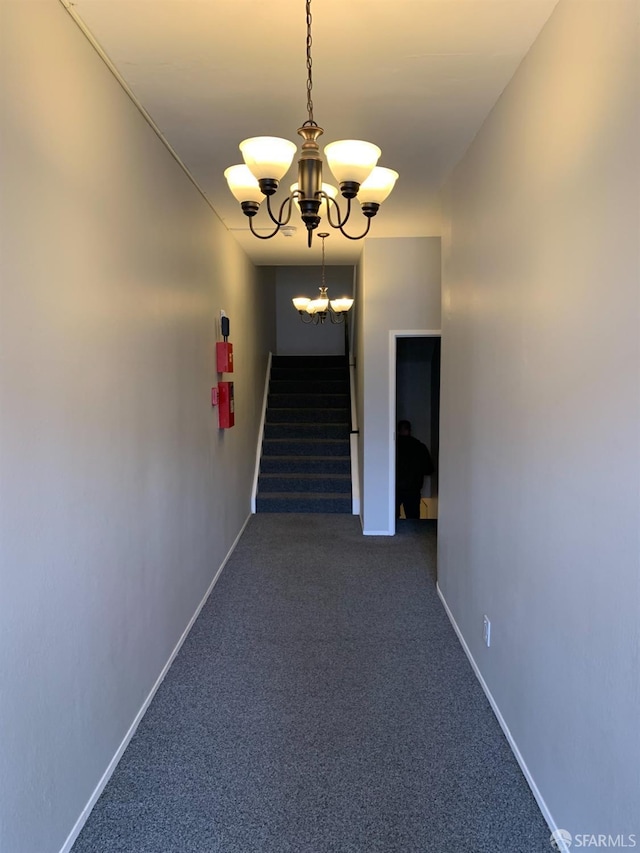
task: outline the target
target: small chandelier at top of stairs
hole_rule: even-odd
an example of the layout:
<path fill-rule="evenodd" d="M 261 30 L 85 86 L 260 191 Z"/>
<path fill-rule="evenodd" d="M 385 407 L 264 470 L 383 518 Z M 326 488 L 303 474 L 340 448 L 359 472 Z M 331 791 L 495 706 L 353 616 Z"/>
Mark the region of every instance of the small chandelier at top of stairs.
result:
<path fill-rule="evenodd" d="M 358 140 L 340 140 L 327 145 L 324 150 L 330 169 L 339 185 L 341 194 L 347 200 L 344 215 L 333 195 L 338 195 L 335 187 L 322 183 L 323 163 L 317 140 L 324 130 L 314 121 L 312 96 L 311 15 L 311 0 L 305 0 L 307 29 L 306 46 L 308 118 L 297 131 L 303 139 L 298 167 L 298 183 L 291 186 L 291 193 L 282 203 L 277 214 L 272 211 L 271 198 L 277 191 L 279 182 L 289 169 L 297 148 L 296 144 L 285 139 L 274 137 L 255 137 L 244 140 L 239 146 L 245 163 L 227 168 L 224 173 L 230 189 L 248 218 L 251 232 L 260 239 L 270 239 L 289 223 L 294 200 L 308 232 L 308 246 L 311 246 L 313 230 L 321 223 L 320 209 L 322 204 L 328 224 L 352 240 L 362 239 L 369 231 L 372 217 L 376 215 L 381 204 L 391 192 L 398 177 L 398 172 L 375 165 L 382 152 L 376 145 Z M 364 232 L 354 236 L 343 230 L 351 214 L 353 198 L 357 198 L 367 222 Z M 267 212 L 275 227 L 271 233 L 262 236 L 254 230 L 253 220 L 265 196 Z"/>
<path fill-rule="evenodd" d="M 328 315 L 332 323 L 337 324 L 345 322 L 347 314 L 354 302 L 353 298 L 343 297 L 336 299 L 330 299 L 328 295 L 328 288 L 325 283 L 325 240 L 329 233 L 318 233 L 322 241 L 322 253 L 321 284 L 318 297 L 312 300 L 307 297 L 296 297 L 292 300 L 294 307 L 299 313 L 303 322 L 307 324 L 312 323 L 316 325 L 323 324 Z"/>

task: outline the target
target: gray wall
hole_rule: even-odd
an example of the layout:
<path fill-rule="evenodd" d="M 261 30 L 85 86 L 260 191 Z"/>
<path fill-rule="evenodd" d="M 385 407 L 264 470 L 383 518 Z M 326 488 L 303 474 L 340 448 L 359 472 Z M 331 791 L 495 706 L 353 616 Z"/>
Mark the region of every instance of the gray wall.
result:
<path fill-rule="evenodd" d="M 390 496 L 396 491 L 390 466 L 395 400 L 391 401 L 391 370 L 395 368 L 395 341 L 393 357 L 389 330 L 440 330 L 440 238 L 426 237 L 406 238 L 366 238 L 360 265 L 358 285 L 357 345 L 358 349 L 357 372 L 358 393 L 361 404 L 359 415 L 363 486 L 362 522 L 365 534 L 392 534 L 396 522 L 389 512 Z"/>
<path fill-rule="evenodd" d="M 0 849 L 9 853 L 52 853 L 60 849 L 124 737 L 250 512 L 250 493 L 267 352 L 275 344 L 272 289 L 261 287 L 255 270 L 58 2 L 32 1 L 2 3 L 2 103 L 0 375 L 1 427 L 0 728 L 2 732 Z M 215 380 L 215 325 L 220 307 L 231 316 L 236 359 L 236 428 L 220 432 L 209 391 Z"/>
<path fill-rule="evenodd" d="M 321 266 L 283 266 L 275 268 L 276 292 L 277 354 L 282 355 L 345 355 L 344 326 L 340 324 L 334 325 L 328 320 L 321 326 L 304 325 L 299 315 L 292 306 L 292 298 L 299 296 L 307 296 L 316 299 L 321 281 Z M 335 298 L 353 295 L 353 285 L 354 269 L 349 266 L 325 266 L 325 278 L 330 298 Z M 327 245 L 327 258 L 331 246 Z"/>
<path fill-rule="evenodd" d="M 638 3 L 620 1 L 562 0 L 445 189 L 451 225 L 443 245 L 443 331 L 440 472 L 439 571 L 440 588 L 554 820 L 572 833 L 640 833 L 640 554 L 639 531 L 640 436 L 639 257 Z M 492 646 L 485 649 L 481 638 L 484 613 L 492 619 Z"/>

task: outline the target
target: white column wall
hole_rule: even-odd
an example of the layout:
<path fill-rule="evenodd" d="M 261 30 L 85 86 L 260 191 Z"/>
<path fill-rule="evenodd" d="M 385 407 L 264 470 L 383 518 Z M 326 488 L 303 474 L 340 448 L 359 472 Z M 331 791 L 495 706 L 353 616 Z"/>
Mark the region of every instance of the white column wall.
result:
<path fill-rule="evenodd" d="M 450 224 L 443 246 L 443 332 L 440 473 L 439 586 L 551 817 L 574 835 L 635 833 L 640 845 L 640 499 L 640 374 L 639 295 L 640 177 L 638 3 L 625 0 L 562 0 L 445 188 Z M 492 647 L 483 646 L 483 614 L 492 620 Z"/>
<path fill-rule="evenodd" d="M 361 263 L 358 297 L 358 386 L 362 394 L 362 410 L 360 414 L 360 440 L 363 468 L 362 523 L 365 534 L 391 535 L 393 531 L 389 516 L 389 495 L 395 492 L 395 483 L 391 483 L 389 461 L 392 427 L 390 420 L 390 369 L 390 330 L 440 330 L 440 238 L 428 237 L 408 238 L 368 238 L 365 242 Z"/>
<path fill-rule="evenodd" d="M 355 391 L 358 431 L 357 442 L 358 466 L 358 493 L 360 497 L 360 517 L 362 525 L 364 517 L 363 508 L 364 474 L 364 430 L 363 426 L 364 402 L 364 318 L 365 311 L 364 298 L 364 268 L 361 260 L 355 269 L 354 286 L 354 304 L 352 308 L 352 324 L 353 334 L 352 349 L 355 359 Z"/>
<path fill-rule="evenodd" d="M 135 718 L 249 514 L 253 464 L 268 349 L 274 347 L 273 288 L 262 287 L 257 272 L 59 3 L 49 0 L 2 3 L 0 90 L 2 131 L 0 238 L 0 490 L 0 732 L 0 849 L 9 853 L 53 853 L 60 850 Z M 235 356 L 236 428 L 219 432 L 209 393 L 217 378 L 215 366 L 216 317 L 223 307 L 231 319 Z"/>

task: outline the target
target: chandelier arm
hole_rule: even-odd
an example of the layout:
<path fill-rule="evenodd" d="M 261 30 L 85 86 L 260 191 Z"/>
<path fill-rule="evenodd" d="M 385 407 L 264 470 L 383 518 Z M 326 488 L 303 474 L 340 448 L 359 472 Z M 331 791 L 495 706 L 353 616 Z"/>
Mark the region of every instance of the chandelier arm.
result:
<path fill-rule="evenodd" d="M 335 325 L 344 323 L 345 316 L 343 312 L 337 315 L 332 311 L 330 313 L 331 324 L 337 324 Z"/>
<path fill-rule="evenodd" d="M 278 217 L 274 216 L 271 206 L 270 200 L 271 196 L 267 196 L 267 210 L 270 218 L 279 228 L 287 224 L 291 218 L 292 208 L 293 194 L 284 200 L 281 205 L 279 210 Z M 285 207 L 288 203 L 288 208 L 286 218 L 282 218 L 284 213 Z"/>
<path fill-rule="evenodd" d="M 320 191 L 319 195 L 327 201 L 327 216 L 329 224 L 336 229 L 341 229 L 347 222 L 349 218 L 351 210 L 351 199 L 347 199 L 347 207 L 344 219 L 341 219 L 341 213 L 339 204 L 335 199 L 323 191 Z M 336 206 L 338 217 L 338 221 L 334 222 L 331 215 L 331 204 Z"/>
<path fill-rule="evenodd" d="M 371 221 L 370 217 L 367 221 L 367 225 L 365 231 L 361 234 L 357 236 L 353 236 L 345 232 L 341 225 L 339 229 L 342 234 L 347 238 L 351 240 L 359 240 L 364 238 L 368 233 L 370 229 L 372 219 Z"/>
<path fill-rule="evenodd" d="M 262 235 L 258 233 L 254 230 L 253 223 L 253 218 L 249 218 L 250 230 L 253 235 L 258 238 L 263 240 L 270 239 L 278 233 L 282 225 L 278 224 L 276 227 L 270 234 L 266 235 Z"/>
<path fill-rule="evenodd" d="M 301 319 L 304 324 L 309 324 L 313 322 L 313 316 L 308 314 L 307 315 L 308 319 L 305 319 L 305 313 L 307 312 L 300 312 L 301 316 Z"/>

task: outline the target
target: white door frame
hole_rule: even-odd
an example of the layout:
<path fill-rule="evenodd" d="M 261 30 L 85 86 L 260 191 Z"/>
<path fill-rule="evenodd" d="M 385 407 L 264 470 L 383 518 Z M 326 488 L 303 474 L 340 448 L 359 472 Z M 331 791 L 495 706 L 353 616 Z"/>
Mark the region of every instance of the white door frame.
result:
<path fill-rule="evenodd" d="M 395 441 L 396 419 L 396 390 L 397 339 L 403 337 L 433 337 L 442 338 L 442 330 L 390 330 L 389 335 L 389 535 L 395 535 L 396 531 L 395 478 Z"/>

